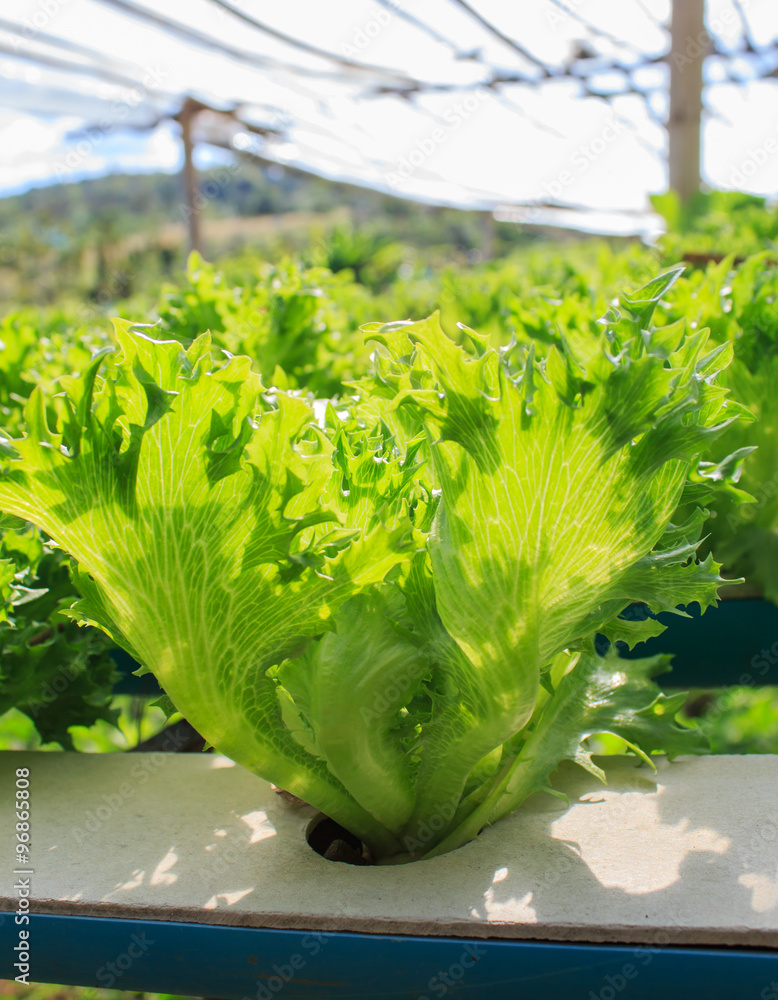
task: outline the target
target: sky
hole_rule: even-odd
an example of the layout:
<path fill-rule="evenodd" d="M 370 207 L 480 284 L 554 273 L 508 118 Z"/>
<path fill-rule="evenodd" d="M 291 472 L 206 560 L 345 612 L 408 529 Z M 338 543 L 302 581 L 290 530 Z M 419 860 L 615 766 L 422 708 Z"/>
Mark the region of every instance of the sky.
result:
<path fill-rule="evenodd" d="M 231 0 L 234 7 L 281 32 L 352 62 L 379 68 L 345 71 L 330 60 L 252 27 L 211 0 L 131 0 L 138 6 L 186 24 L 201 35 L 201 44 L 170 36 L 156 24 L 131 17 L 111 0 L 7 0 L 0 8 L 0 194 L 16 193 L 35 186 L 108 173 L 181 169 L 180 126 L 169 118 L 187 93 L 219 108 L 237 108 L 244 120 L 275 132 L 270 137 L 252 134 L 220 116 L 202 119 L 197 136 L 340 180 L 350 180 L 406 197 L 464 207 L 501 208 L 542 201 L 630 213 L 645 211 L 649 194 L 666 189 L 664 116 L 668 70 L 663 64 L 648 64 L 633 76 L 641 89 L 655 88 L 649 101 L 633 93 L 616 97 L 612 103 L 576 97 L 576 85 L 561 78 L 529 87 L 521 83 L 484 88 L 493 71 L 534 76 L 537 68 L 508 44 L 490 34 L 453 0 L 285 0 Z M 629 66 L 663 53 L 670 0 L 472 0 L 478 11 L 551 68 L 561 65 L 582 38 Z M 708 185 L 776 196 L 778 187 L 778 80 L 754 82 L 754 67 L 771 68 L 768 56 L 730 62 L 745 83 L 722 82 L 724 59 L 706 62 L 708 114 L 703 133 L 703 176 Z M 741 0 L 757 47 L 778 39 L 778 4 L 773 0 Z M 734 50 L 743 26 L 732 0 L 708 0 L 707 28 Z M 379 92 L 405 75 L 447 89 L 406 98 Z M 231 161 L 230 153 L 200 141 L 196 159 L 200 168 Z M 100 65 L 105 79 L 35 63 L 36 55 L 81 67 Z M 579 18 L 612 35 L 622 45 L 587 33 Z M 229 55 L 207 48 L 214 39 L 234 50 Z M 611 88 L 615 81 L 604 71 L 598 85 Z"/>

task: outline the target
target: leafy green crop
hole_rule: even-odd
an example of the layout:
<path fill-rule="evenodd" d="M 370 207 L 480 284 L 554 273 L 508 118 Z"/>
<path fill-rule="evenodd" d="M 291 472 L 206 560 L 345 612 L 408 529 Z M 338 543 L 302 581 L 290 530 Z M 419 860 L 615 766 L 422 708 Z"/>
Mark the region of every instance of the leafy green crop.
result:
<path fill-rule="evenodd" d="M 651 197 L 652 205 L 665 219 L 668 229 L 661 241 L 661 246 L 667 258 L 674 260 L 731 254 L 743 257 L 769 249 L 774 259 L 778 248 L 778 208 L 768 208 L 764 198 L 737 191 L 722 191 L 700 192 L 684 205 L 675 191 L 669 192 Z"/>
<path fill-rule="evenodd" d="M 342 394 L 344 380 L 366 373 L 370 356 L 357 327 L 375 315 L 426 316 L 442 296 L 445 320 L 453 330 L 459 315 L 493 333 L 497 342 L 505 341 L 515 324 L 510 305 L 521 301 L 525 316 L 546 305 L 543 322 L 553 322 L 554 304 L 533 296 L 530 289 L 549 272 L 560 288 L 567 288 L 590 255 L 564 266 L 540 255 L 527 259 L 519 272 L 516 264 L 502 261 L 467 271 L 447 266 L 442 275 L 426 270 L 410 280 L 395 283 L 377 300 L 345 270 L 335 275 L 321 267 L 306 270 L 286 261 L 274 267 L 251 256 L 242 268 L 228 262 L 224 273 L 193 254 L 186 275 L 166 290 L 152 315 L 161 319 L 145 328 L 155 337 L 174 338 L 187 345 L 208 328 L 216 346 L 253 357 L 253 367 L 271 383 L 304 387 L 320 396 Z M 57 642 L 48 659 L 55 674 L 25 672 L 26 656 L 33 660 L 46 649 L 26 644 L 50 629 L 43 592 L 39 601 L 17 600 L 4 626 L 3 667 L 0 671 L 0 700 L 3 707 L 16 706 L 38 721 L 41 738 L 51 739 L 54 725 L 65 746 L 70 746 L 69 727 L 92 721 L 98 706 L 105 713 L 114 679 L 111 665 L 102 652 L 97 660 L 93 651 L 102 641 L 93 633 L 68 626 L 67 641 L 59 629 L 51 635 Z M 56 420 L 55 402 L 61 376 L 85 369 L 96 351 L 112 343 L 108 323 L 101 320 L 99 309 L 73 304 L 66 308 L 27 309 L 10 312 L 0 324 L 0 424 L 7 435 L 19 434 L 26 402 L 36 384 L 46 391 L 48 421 Z M 37 576 L 35 566 L 16 565 L 15 573 L 24 572 L 29 588 L 42 592 L 54 584 L 61 607 L 78 598 L 60 551 L 56 581 Z M 89 683 L 84 674 L 84 663 L 90 664 Z M 600 252 L 597 266 L 608 264 Z M 11 538 L 12 547 L 19 548 L 18 538 Z"/>
<path fill-rule="evenodd" d="M 108 656 L 109 639 L 97 630 L 84 631 L 62 617 L 60 611 L 69 607 L 76 596 L 69 574 L 66 553 L 51 547 L 44 535 L 30 526 L 12 519 L 0 524 L 0 714 L 14 707 L 32 719 L 44 742 L 56 741 L 67 747 L 73 746 L 68 727 L 113 719 L 109 704 L 115 677 L 114 665 Z M 88 364 L 94 351 L 106 341 L 99 333 L 69 324 L 67 316 L 56 309 L 49 314 L 45 326 L 31 309 L 9 314 L 0 324 L 0 421 L 6 434 L 19 432 L 27 399 L 36 386 L 43 386 L 51 398 L 62 373 Z M 52 401 L 49 417 L 56 416 Z"/>
<path fill-rule="evenodd" d="M 665 612 L 694 600 L 710 606 L 721 581 L 713 558 L 695 559 L 706 503 L 724 483 L 699 460 L 740 411 L 717 381 L 732 356 L 730 344 L 708 349 L 706 332 L 650 327 L 652 311 L 679 273 L 669 272 L 620 302 L 596 328 L 574 327 L 538 363 L 531 350 L 496 351 L 471 332 L 469 349 L 451 342 L 433 318 L 367 329 L 376 347 L 374 374 L 355 385 L 355 397 L 317 423 L 311 403 L 297 391 L 266 390 L 250 359 L 216 352 L 207 334 L 190 342 L 152 340 L 125 322 L 117 322 L 118 359 L 99 352 L 78 377 L 62 378 L 53 399 L 37 387 L 25 407 L 26 434 L 4 440 L 0 462 L 0 509 L 34 524 L 71 556 L 81 600 L 68 612 L 75 621 L 100 627 L 156 675 L 175 706 L 219 751 L 321 809 L 363 839 L 376 859 L 431 857 L 465 843 L 548 783 L 560 761 L 571 758 L 600 776 L 585 746 L 591 734 L 616 734 L 637 754 L 698 752 L 705 741 L 673 720 L 683 696 L 664 697 L 650 678 L 667 668 L 666 657 L 632 661 L 595 655 L 595 634 L 632 644 L 662 629 L 658 622 L 626 622 L 619 614 L 636 599 Z"/>
<path fill-rule="evenodd" d="M 738 421 L 727 429 L 718 446 L 717 459 L 731 458 L 726 473 L 737 477 L 740 486 L 755 502 L 740 505 L 730 493 L 721 495 L 704 530 L 709 537 L 706 544 L 732 575 L 742 575 L 771 601 L 778 602 L 778 268 L 770 264 L 769 254 L 763 252 L 734 268 L 732 255 L 702 271 L 692 272 L 686 281 L 678 283 L 667 296 L 662 319 L 671 324 L 681 319 L 693 328 L 708 326 L 714 342 L 734 348 L 734 359 L 724 378 L 734 398 L 748 405 L 757 421 L 750 425 Z"/>
<path fill-rule="evenodd" d="M 213 267 L 192 253 L 185 280 L 181 287 L 167 289 L 159 311 L 161 323 L 155 333 L 189 344 L 203 332 L 210 331 L 215 345 L 236 354 L 248 354 L 268 383 L 272 383 L 277 367 L 283 370 L 287 382 L 325 397 L 333 396 L 341 389 L 343 380 L 361 373 L 367 365 L 367 354 L 355 328 L 350 328 L 335 301 L 341 289 L 349 284 L 349 275 L 336 276 L 321 268 L 305 270 L 288 261 L 273 267 L 266 266 L 252 280 L 240 285 L 232 285 Z"/>
<path fill-rule="evenodd" d="M 110 642 L 102 632 L 92 629 L 86 634 L 72 622 L 64 620 L 61 612 L 72 605 L 74 596 L 65 553 L 50 546 L 36 529 L 21 524 L 16 531 L 7 526 L 0 537 L 0 714 L 14 707 L 32 719 L 44 742 L 55 741 L 72 748 L 69 726 L 75 725 L 90 726 L 100 718 L 110 722 L 113 717 L 109 704 L 115 677 L 114 664 L 107 655 Z"/>

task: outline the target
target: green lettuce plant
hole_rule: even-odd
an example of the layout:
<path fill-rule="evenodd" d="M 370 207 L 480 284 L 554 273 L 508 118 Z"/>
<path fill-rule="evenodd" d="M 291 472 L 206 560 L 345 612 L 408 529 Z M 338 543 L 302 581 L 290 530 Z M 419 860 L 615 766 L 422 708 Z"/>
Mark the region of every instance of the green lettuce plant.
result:
<path fill-rule="evenodd" d="M 69 574 L 67 553 L 51 546 L 36 528 L 13 520 L 0 531 L 0 716 L 12 707 L 32 720 L 44 743 L 54 741 L 72 749 L 71 725 L 90 726 L 100 719 L 113 722 L 116 714 L 111 707 L 111 694 L 116 678 L 115 666 L 108 654 L 110 640 L 102 631 L 80 629 L 75 622 L 66 620 L 60 613 L 70 607 L 76 597 Z"/>
<path fill-rule="evenodd" d="M 158 305 L 159 326 L 148 331 L 161 339 L 176 339 L 188 346 L 200 333 L 207 331 L 212 334 L 214 345 L 236 354 L 246 354 L 254 359 L 255 367 L 268 381 L 272 381 L 277 367 L 282 368 L 288 384 L 309 390 L 320 396 L 332 396 L 341 389 L 343 380 L 365 371 L 367 356 L 362 339 L 338 302 L 340 296 L 354 290 L 350 274 L 335 275 L 321 267 L 306 269 L 287 259 L 274 266 L 256 261 L 253 274 L 238 283 L 232 281 L 196 253 L 191 253 L 184 281 L 165 289 Z"/>
<path fill-rule="evenodd" d="M 365 333 L 377 343 L 374 375 L 355 385 L 352 400 L 317 420 L 310 401 L 297 392 L 265 387 L 247 359 L 214 351 L 206 334 L 190 344 L 154 340 L 122 321 L 116 325 L 120 354 L 106 370 L 100 353 L 48 403 L 42 389 L 34 390 L 25 410 L 26 434 L 2 442 L 0 509 L 38 526 L 70 557 L 81 599 L 68 613 L 78 622 L 99 626 L 157 676 L 172 703 L 219 751 L 323 811 L 361 838 L 377 861 L 429 858 L 462 845 L 538 790 L 551 790 L 550 775 L 567 758 L 602 776 L 585 743 L 595 733 L 613 733 L 640 757 L 701 751 L 704 740 L 674 720 L 682 696 L 663 696 L 651 677 L 667 669 L 666 657 L 630 661 L 594 652 L 596 634 L 630 645 L 662 630 L 656 621 L 634 623 L 619 616 L 633 600 L 665 612 L 696 599 L 704 609 L 715 601 L 720 578 L 713 558 L 695 559 L 707 499 L 725 484 L 700 458 L 739 411 L 717 380 L 732 356 L 729 344 L 709 349 L 705 331 L 649 327 L 653 308 L 679 272 L 671 272 L 619 301 L 596 330 L 574 329 L 538 363 L 531 351 L 496 352 L 472 332 L 467 349 L 448 340 L 436 318 L 369 328 Z"/>
<path fill-rule="evenodd" d="M 719 258 L 731 254 L 744 257 L 769 249 L 774 263 L 778 245 L 778 210 L 773 206 L 768 208 L 766 199 L 743 192 L 714 190 L 709 192 L 699 192 L 684 204 L 674 190 L 650 197 L 653 207 L 665 219 L 667 231 L 660 241 L 660 247 L 665 258 L 675 261 L 700 257 Z"/>
<path fill-rule="evenodd" d="M 84 631 L 62 617 L 60 611 L 69 607 L 77 596 L 70 578 L 67 553 L 51 547 L 41 532 L 17 518 L 0 519 L 0 715 L 13 707 L 31 719 L 44 742 L 55 741 L 68 748 L 72 748 L 71 725 L 90 726 L 99 719 L 110 721 L 116 716 L 109 706 L 116 675 L 114 665 L 108 655 L 109 639 L 97 630 Z M 50 400 L 57 389 L 57 381 L 64 371 L 84 366 L 106 339 L 57 308 L 43 311 L 28 309 L 11 312 L 0 321 L 0 424 L 8 435 L 21 433 L 25 404 L 36 385 L 44 387 Z M 49 418 L 56 417 L 54 403 L 50 402 Z"/>
<path fill-rule="evenodd" d="M 692 274 L 669 292 L 661 318 L 672 325 L 682 318 L 695 327 L 709 327 L 713 342 L 731 345 L 735 357 L 722 378 L 734 398 L 747 404 L 756 419 L 753 425 L 738 421 L 727 427 L 713 454 L 718 462 L 730 462 L 726 472 L 736 477 L 741 488 L 748 493 L 754 502 L 740 505 L 730 491 L 720 494 L 705 527 L 706 546 L 725 567 L 727 575 L 740 576 L 775 604 L 778 599 L 778 271 L 768 253 L 760 253 L 735 267 L 733 255 Z"/>

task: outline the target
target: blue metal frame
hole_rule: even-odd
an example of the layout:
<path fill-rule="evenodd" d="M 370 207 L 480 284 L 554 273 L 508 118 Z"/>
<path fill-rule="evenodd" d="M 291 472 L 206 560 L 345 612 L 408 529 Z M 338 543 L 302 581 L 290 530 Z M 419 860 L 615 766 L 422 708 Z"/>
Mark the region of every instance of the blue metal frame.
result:
<path fill-rule="evenodd" d="M 765 951 L 643 946 L 623 946 L 330 933 L 233 927 L 177 922 L 32 914 L 30 925 L 30 981 L 219 997 L 228 1000 L 267 1000 L 280 994 L 284 1000 L 430 1000 L 446 996 L 494 1000 L 658 1000 L 766 998 L 778 993 L 778 953 Z M 13 946 L 19 939 L 12 913 L 0 914 L 0 977 L 14 979 Z"/>
<path fill-rule="evenodd" d="M 778 952 L 739 949 L 606 945 L 306 932 L 147 920 L 30 914 L 31 981 L 218 997 L 228 1000 L 268 1000 L 281 994 L 284 1000 L 431 1000 L 447 997 L 500 1000 L 687 1000 L 691 995 L 713 1000 L 778 1000 Z M 675 654 L 674 671 L 659 680 L 672 687 L 778 684 L 778 608 L 764 600 L 724 601 L 701 617 L 697 604 L 687 609 L 692 617 L 658 616 L 669 627 L 664 634 L 637 647 L 630 656 L 646 656 L 661 652 Z M 0 913 L 0 976 L 13 980 L 18 928 L 11 913 Z M 115 651 L 122 679 L 116 689 L 142 695 L 159 693 L 155 680 L 130 676 L 136 665 L 123 651 Z M 648 610 L 635 605 L 631 612 L 642 618 Z"/>
<path fill-rule="evenodd" d="M 685 609 L 689 617 L 666 613 L 651 615 L 646 605 L 636 604 L 626 609 L 622 616 L 634 620 L 656 617 L 666 626 L 666 632 L 644 643 L 639 643 L 631 653 L 622 645 L 621 654 L 629 658 L 668 653 L 674 656 L 672 672 L 659 677 L 659 683 L 664 687 L 682 688 L 729 685 L 761 686 L 778 684 L 778 607 L 762 598 L 724 600 L 701 615 L 699 603 L 690 604 Z M 124 650 L 116 649 L 111 652 L 121 676 L 114 689 L 116 693 L 157 696 L 162 692 L 153 675 L 132 676 L 138 665 Z M 603 637 L 599 637 L 598 647 L 602 653 L 610 643 Z"/>
<path fill-rule="evenodd" d="M 778 684 L 778 607 L 764 599 L 726 599 L 701 615 L 699 603 L 686 606 L 687 618 L 665 612 L 654 616 L 667 627 L 664 633 L 636 646 L 632 652 L 622 651 L 622 655 L 632 658 L 668 653 L 674 655 L 672 672 L 657 678 L 661 686 L 682 688 L 730 685 L 758 686 Z M 633 605 L 622 616 L 640 620 L 650 615 L 645 605 Z"/>

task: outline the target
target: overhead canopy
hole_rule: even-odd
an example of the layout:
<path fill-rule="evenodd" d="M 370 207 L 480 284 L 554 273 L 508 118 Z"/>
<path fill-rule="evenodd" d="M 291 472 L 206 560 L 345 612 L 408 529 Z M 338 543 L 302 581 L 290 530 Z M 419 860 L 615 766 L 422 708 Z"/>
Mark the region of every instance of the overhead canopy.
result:
<path fill-rule="evenodd" d="M 0 188 L 20 187 L 25 181 L 66 180 L 123 166 L 171 168 L 177 160 L 175 117 L 187 96 L 214 110 L 198 116 L 194 137 L 224 149 L 430 203 L 497 211 L 501 217 L 531 220 L 533 207 L 546 206 L 642 214 L 648 192 L 666 187 L 664 119 L 667 115 L 669 2 L 657 0 L 537 0 L 528 4 L 507 4 L 502 0 L 341 0 L 335 5 L 306 0 L 186 0 L 50 0 L 34 4 L 17 1 L 5 6 L 0 24 L 0 104 L 15 111 L 1 119 L 15 152 L 0 169 Z M 705 173 L 710 184 L 773 193 L 775 173 L 755 149 L 776 127 L 778 9 L 772 0 L 710 0 L 706 38 L 688 41 L 708 47 L 706 100 L 710 115 L 705 134 Z M 46 122 L 48 140 L 34 128 Z"/>

